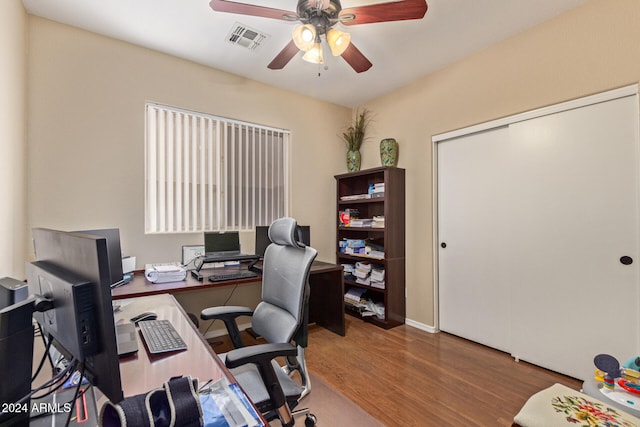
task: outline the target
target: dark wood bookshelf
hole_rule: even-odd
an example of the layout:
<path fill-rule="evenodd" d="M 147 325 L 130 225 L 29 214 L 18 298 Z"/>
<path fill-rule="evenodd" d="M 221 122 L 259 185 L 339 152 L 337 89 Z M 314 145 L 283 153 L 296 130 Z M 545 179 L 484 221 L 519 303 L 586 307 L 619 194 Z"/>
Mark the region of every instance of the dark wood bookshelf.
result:
<path fill-rule="evenodd" d="M 336 219 L 337 239 L 336 244 L 337 262 L 341 264 L 354 264 L 358 262 L 367 262 L 385 269 L 385 288 L 381 289 L 358 283 L 345 277 L 345 292 L 353 287 L 366 289 L 366 297 L 375 302 L 383 302 L 385 309 L 385 318 L 381 319 L 374 316 L 361 316 L 358 310 L 346 304 L 346 313 L 387 329 L 404 324 L 406 307 L 405 298 L 405 169 L 391 167 L 379 167 L 351 173 L 336 175 L 337 189 L 337 206 Z M 364 239 L 384 248 L 384 258 L 380 259 L 361 255 L 340 253 L 339 242 L 344 239 Z M 348 209 L 358 209 L 360 219 L 384 215 L 384 227 L 358 227 L 341 225 L 338 213 Z M 384 197 L 379 197 L 343 200 L 342 197 L 368 194 L 370 184 L 384 183 Z"/>

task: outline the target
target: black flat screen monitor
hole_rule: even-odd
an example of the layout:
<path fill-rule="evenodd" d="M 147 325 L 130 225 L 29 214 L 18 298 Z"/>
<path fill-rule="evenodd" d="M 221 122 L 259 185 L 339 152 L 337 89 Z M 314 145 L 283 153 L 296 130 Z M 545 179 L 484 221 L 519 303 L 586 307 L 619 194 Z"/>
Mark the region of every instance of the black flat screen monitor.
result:
<path fill-rule="evenodd" d="M 117 228 L 110 228 L 108 229 L 101 229 L 77 231 L 76 233 L 88 234 L 106 238 L 107 247 L 109 258 L 109 263 L 111 278 L 111 285 L 115 285 L 121 283 L 123 280 L 122 253 L 119 229 Z"/>
<path fill-rule="evenodd" d="M 84 363 L 88 378 L 94 386 L 99 388 L 106 397 L 115 403 L 119 402 L 123 399 L 111 295 L 111 278 L 107 243 L 104 237 L 39 228 L 32 230 L 36 260 L 41 263 L 65 271 L 71 276 L 93 284 L 92 295 L 98 345 L 97 351 L 93 355 L 85 357 Z M 69 329 L 76 325 L 68 325 Z M 29 283 L 30 290 L 33 283 Z"/>
<path fill-rule="evenodd" d="M 31 382 L 34 340 L 34 329 L 32 319 L 32 315 L 34 308 L 34 298 L 27 298 L 0 309 L 0 370 L 1 374 L 0 387 L 0 404 L 7 405 L 5 409 L 10 408 L 12 403 L 19 401 L 29 395 L 31 390 Z M 29 411 L 10 411 L 0 411 L 0 425 L 29 425 Z M 26 400 L 26 407 L 30 407 L 30 400 Z"/>
<path fill-rule="evenodd" d="M 255 231 L 255 254 L 263 258 L 267 247 L 271 242 L 269 238 L 268 233 L 269 226 L 256 226 Z M 297 235 L 298 241 L 303 243 L 307 246 L 311 246 L 310 239 L 310 226 L 298 226 L 297 229 L 298 237 Z"/>

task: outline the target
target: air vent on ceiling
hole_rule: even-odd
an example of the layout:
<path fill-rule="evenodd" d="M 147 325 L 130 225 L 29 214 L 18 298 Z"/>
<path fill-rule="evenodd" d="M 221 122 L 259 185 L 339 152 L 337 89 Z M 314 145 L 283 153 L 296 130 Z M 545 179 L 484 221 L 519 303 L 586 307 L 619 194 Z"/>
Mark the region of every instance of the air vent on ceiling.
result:
<path fill-rule="evenodd" d="M 227 36 L 227 41 L 250 50 L 255 50 L 261 46 L 261 45 L 269 36 L 257 30 L 251 28 L 243 24 L 236 22 Z"/>

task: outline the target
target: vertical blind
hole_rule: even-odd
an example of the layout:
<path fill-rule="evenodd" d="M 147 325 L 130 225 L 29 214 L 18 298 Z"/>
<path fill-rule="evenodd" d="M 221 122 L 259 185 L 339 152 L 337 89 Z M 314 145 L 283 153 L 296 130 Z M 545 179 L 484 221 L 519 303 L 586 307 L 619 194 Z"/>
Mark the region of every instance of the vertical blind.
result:
<path fill-rule="evenodd" d="M 145 192 L 145 233 L 174 233 L 225 230 L 249 230 L 258 225 L 268 225 L 277 218 L 288 215 L 288 159 L 290 131 L 247 123 L 151 103 L 146 103 L 145 168 L 146 181 Z"/>

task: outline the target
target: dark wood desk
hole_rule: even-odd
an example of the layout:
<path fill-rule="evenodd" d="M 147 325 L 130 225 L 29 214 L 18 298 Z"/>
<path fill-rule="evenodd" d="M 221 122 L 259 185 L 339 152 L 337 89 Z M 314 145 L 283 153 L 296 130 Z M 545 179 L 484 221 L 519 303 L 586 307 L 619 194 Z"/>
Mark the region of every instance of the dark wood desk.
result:
<path fill-rule="evenodd" d="M 234 383 L 235 381 L 230 373 L 190 320 L 185 312 L 172 295 L 164 294 L 119 300 L 120 309 L 113 314 L 117 324 L 130 322 L 131 318 L 138 314 L 151 311 L 156 313 L 159 319 L 165 319 L 170 321 L 187 345 L 188 350 L 167 355 L 153 356 L 147 351 L 140 335 L 138 333 L 138 353 L 132 356 L 120 359 L 120 369 L 123 389 L 125 397 L 147 392 L 162 385 L 166 381 L 175 376 L 191 376 L 199 379 L 200 383 L 225 377 Z"/>
<path fill-rule="evenodd" d="M 314 261 L 311 268 L 309 281 L 311 290 L 309 307 L 311 323 L 315 323 L 343 336 L 345 335 L 344 301 L 344 282 L 342 266 L 321 261 Z M 220 282 L 198 281 L 189 274 L 184 281 L 167 283 L 155 284 L 148 282 L 142 273 L 135 275 L 133 280 L 128 284 L 112 289 L 112 296 L 114 300 L 141 296 L 156 295 L 166 293 L 176 293 L 184 291 L 203 290 L 212 288 L 259 281 L 261 278 L 236 279 Z"/>
<path fill-rule="evenodd" d="M 137 333 L 138 347 L 138 352 L 134 355 L 120 359 L 120 370 L 122 387 L 125 397 L 141 394 L 159 387 L 170 378 L 178 376 L 190 376 L 198 379 L 200 386 L 210 380 L 215 381 L 225 377 L 231 383 L 237 383 L 232 375 L 192 323 L 183 309 L 172 295 L 166 293 L 155 295 L 119 300 L 120 308 L 113 314 L 116 324 L 129 322 L 131 317 L 143 312 L 153 311 L 158 315 L 158 319 L 164 319 L 169 320 L 187 345 L 187 350 L 169 354 L 153 356 L 147 351 L 140 335 Z M 103 404 L 104 396 L 98 398 L 99 408 Z M 269 424 L 260 415 L 265 426 Z M 256 409 L 256 414 L 261 413 Z"/>

